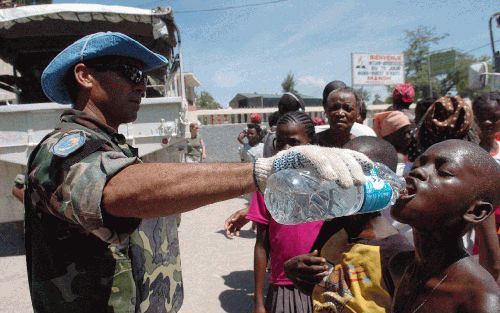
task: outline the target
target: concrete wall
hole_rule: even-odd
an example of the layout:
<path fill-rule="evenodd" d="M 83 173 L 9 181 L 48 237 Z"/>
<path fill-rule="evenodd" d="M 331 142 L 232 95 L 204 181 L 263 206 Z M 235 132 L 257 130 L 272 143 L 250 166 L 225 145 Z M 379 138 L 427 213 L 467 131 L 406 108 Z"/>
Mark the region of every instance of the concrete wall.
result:
<path fill-rule="evenodd" d="M 239 134 L 246 126 L 246 124 L 228 124 L 224 125 L 217 125 L 201 126 L 200 133 L 205 143 L 207 152 L 207 157 L 206 162 L 240 162 L 239 152 L 238 148 L 242 145 L 236 139 Z"/>

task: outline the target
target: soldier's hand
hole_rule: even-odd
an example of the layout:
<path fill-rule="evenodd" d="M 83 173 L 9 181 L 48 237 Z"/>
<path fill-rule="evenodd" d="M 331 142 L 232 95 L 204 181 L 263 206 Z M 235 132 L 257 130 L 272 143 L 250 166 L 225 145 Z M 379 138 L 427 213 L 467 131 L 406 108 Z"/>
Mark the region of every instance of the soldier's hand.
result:
<path fill-rule="evenodd" d="M 274 157 L 257 159 L 254 166 L 254 175 L 258 189 L 262 191 L 265 189 L 268 177 L 274 172 L 286 169 L 291 169 L 310 168 L 316 170 L 322 179 L 337 182 L 341 187 L 348 188 L 354 185 L 358 185 L 364 183 L 364 175 L 368 173 L 373 167 L 373 162 L 363 154 L 352 150 L 346 149 L 320 147 L 315 145 L 303 145 L 294 147 L 280 152 Z"/>

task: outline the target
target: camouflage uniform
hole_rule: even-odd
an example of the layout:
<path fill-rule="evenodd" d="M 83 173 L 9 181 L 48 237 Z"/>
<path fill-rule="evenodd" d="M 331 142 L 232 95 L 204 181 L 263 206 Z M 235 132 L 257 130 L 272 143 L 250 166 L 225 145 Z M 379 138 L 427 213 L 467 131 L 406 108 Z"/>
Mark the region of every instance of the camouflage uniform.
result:
<path fill-rule="evenodd" d="M 62 113 L 60 125 L 40 143 L 29 158 L 25 198 L 26 248 L 28 272 L 32 301 L 35 312 L 127 312 L 136 313 L 177 312 L 182 304 L 183 296 L 176 217 L 164 217 L 153 219 L 118 218 L 108 214 L 101 207 L 102 192 L 105 184 L 111 177 L 127 166 L 141 162 L 137 155 L 137 150 L 126 144 L 124 136 L 82 112 L 73 109 Z M 59 157 L 50 150 L 63 136 L 80 132 L 85 135 L 85 145 L 66 157 Z"/>

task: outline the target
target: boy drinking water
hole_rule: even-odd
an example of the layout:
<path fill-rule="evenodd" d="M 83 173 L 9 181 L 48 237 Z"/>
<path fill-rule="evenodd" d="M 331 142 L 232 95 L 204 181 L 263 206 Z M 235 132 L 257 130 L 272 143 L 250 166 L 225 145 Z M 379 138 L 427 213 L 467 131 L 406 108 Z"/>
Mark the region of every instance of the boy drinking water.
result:
<path fill-rule="evenodd" d="M 489 313 L 498 312 L 499 304 L 499 289 L 491 275 L 471 258 L 465 250 L 461 238 L 470 228 L 486 219 L 500 202 L 500 165 L 479 146 L 462 140 L 448 140 L 432 146 L 418 158 L 407 178 L 407 194 L 401 196 L 391 209 L 391 213 L 395 219 L 412 226 L 416 252 L 401 254 L 397 262 L 391 262 L 391 271 L 403 267 L 403 273 L 393 301 L 393 313 L 415 313 L 454 312 Z"/>
<path fill-rule="evenodd" d="M 357 313 L 389 313 L 397 277 L 393 278 L 389 271 L 389 266 L 393 258 L 404 251 L 412 251 L 413 247 L 406 240 L 379 212 L 370 213 L 337 218 L 324 223 L 314 247 L 321 251 L 321 258 L 316 251 L 308 255 L 301 255 L 291 259 L 285 263 L 285 272 L 295 285 L 308 293 L 312 292 L 313 308 L 316 313 L 344 312 Z M 398 160 L 396 149 L 391 144 L 381 138 L 364 136 L 352 139 L 343 147 L 363 153 L 373 160 L 384 164 L 395 172 Z M 327 273 L 327 262 L 332 265 L 334 269 Z"/>

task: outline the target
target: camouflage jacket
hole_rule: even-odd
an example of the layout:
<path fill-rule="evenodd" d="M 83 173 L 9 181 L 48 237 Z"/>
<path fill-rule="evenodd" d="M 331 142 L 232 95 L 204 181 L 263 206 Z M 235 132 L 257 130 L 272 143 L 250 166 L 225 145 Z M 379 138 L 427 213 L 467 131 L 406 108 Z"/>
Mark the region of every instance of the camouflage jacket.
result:
<path fill-rule="evenodd" d="M 26 254 L 31 296 L 35 312 L 115 312 L 146 313 L 177 312 L 182 304 L 183 294 L 176 220 L 173 216 L 154 219 L 119 218 L 108 214 L 101 207 L 102 192 L 106 181 L 126 166 L 142 162 L 137 156 L 137 150 L 126 144 L 124 136 L 82 112 L 69 109 L 62 114 L 60 125 L 39 144 L 31 154 L 28 166 L 25 200 Z"/>

